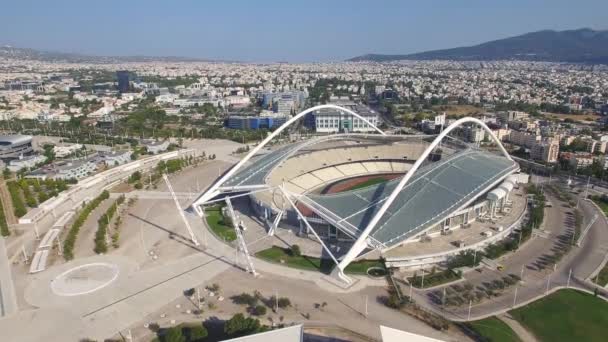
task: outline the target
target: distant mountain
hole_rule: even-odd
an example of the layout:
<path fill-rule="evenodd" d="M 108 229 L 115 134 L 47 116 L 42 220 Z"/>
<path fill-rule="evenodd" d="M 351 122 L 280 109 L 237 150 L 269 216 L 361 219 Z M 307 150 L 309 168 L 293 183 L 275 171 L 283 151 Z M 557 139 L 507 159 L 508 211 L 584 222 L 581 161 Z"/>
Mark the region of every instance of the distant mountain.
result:
<path fill-rule="evenodd" d="M 27 48 L 19 48 L 6 45 L 0 47 L 0 57 L 25 60 L 34 60 L 52 62 L 94 63 L 106 63 L 137 62 L 164 61 L 170 62 L 203 61 L 208 62 L 212 60 L 193 58 L 170 56 L 95 56 L 71 53 L 44 51 Z"/>
<path fill-rule="evenodd" d="M 403 60 L 521 60 L 602 64 L 608 64 L 608 30 L 600 31 L 584 28 L 583 29 L 560 31 L 547 30 L 529 33 L 517 36 L 488 42 L 473 46 L 430 51 L 412 54 L 400 55 L 367 54 L 349 59 L 349 61 L 378 61 L 376 62 Z"/>

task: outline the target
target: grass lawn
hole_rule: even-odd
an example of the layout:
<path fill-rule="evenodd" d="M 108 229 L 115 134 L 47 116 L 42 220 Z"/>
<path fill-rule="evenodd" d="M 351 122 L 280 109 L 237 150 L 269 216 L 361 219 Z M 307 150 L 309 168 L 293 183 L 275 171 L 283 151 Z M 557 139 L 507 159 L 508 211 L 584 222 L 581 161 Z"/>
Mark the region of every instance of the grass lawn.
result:
<path fill-rule="evenodd" d="M 605 215 L 608 215 L 608 203 L 605 202 L 600 200 L 594 199 L 593 200 L 594 204 L 595 203 L 601 208 Z"/>
<path fill-rule="evenodd" d="M 486 318 L 486 319 L 465 323 L 466 326 L 477 333 L 481 337 L 480 341 L 497 342 L 520 342 L 521 340 L 517 335 L 506 323 L 495 317 Z"/>
<path fill-rule="evenodd" d="M 332 259 L 321 259 L 302 255 L 300 256 L 295 256 L 291 255 L 288 249 L 282 248 L 274 245 L 273 247 L 260 251 L 255 255 L 260 258 L 271 262 L 280 263 L 282 259 L 285 266 L 306 270 L 317 271 L 327 274 L 331 273 L 335 265 Z M 354 262 L 349 265 L 345 270 L 346 273 L 357 274 L 366 274 L 367 269 L 371 267 L 384 267 L 383 263 L 378 260 L 363 260 L 365 261 Z"/>
<path fill-rule="evenodd" d="M 573 341 L 598 342 L 607 340 L 608 324 L 608 303 L 592 295 L 574 290 L 560 290 L 550 295 L 521 308 L 511 311 L 511 315 L 537 337 L 541 341 L 553 342 L 564 341 Z"/>
<path fill-rule="evenodd" d="M 221 238 L 227 241 L 232 241 L 236 240 L 236 234 L 233 228 L 225 224 L 223 216 L 221 212 L 221 207 L 217 206 L 205 209 L 206 219 L 209 226 L 214 233 Z"/>
<path fill-rule="evenodd" d="M 344 191 L 348 191 L 360 189 L 370 186 L 386 182 L 388 180 L 387 179 L 380 177 L 378 178 L 372 178 L 367 180 L 352 187 Z"/>

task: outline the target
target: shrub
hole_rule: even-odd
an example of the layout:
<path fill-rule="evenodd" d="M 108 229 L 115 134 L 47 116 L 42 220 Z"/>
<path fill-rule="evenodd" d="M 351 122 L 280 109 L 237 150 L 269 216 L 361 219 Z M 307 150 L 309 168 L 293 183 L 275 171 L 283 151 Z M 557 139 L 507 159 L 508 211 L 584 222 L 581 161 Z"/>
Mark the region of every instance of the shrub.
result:
<path fill-rule="evenodd" d="M 4 211 L 4 206 L 1 199 L 0 200 L 0 235 L 5 236 L 5 237 L 10 235 L 10 230 L 9 230 Z"/>
<path fill-rule="evenodd" d="M 256 305 L 256 306 L 252 308 L 252 314 L 256 315 L 257 316 L 262 316 L 266 314 L 267 310 L 266 306 L 262 305 Z"/>
<path fill-rule="evenodd" d="M 290 252 L 292 256 L 297 257 L 301 256 L 301 250 L 299 246 L 300 245 L 295 244 L 291 246 Z"/>
<path fill-rule="evenodd" d="M 284 297 L 280 297 L 278 300 L 278 307 L 283 309 L 288 307 L 291 306 L 291 302 L 290 302 L 289 298 Z"/>
<path fill-rule="evenodd" d="M 240 295 L 236 295 L 231 297 L 231 298 L 235 304 L 243 305 L 247 305 L 253 307 L 257 305 L 258 303 L 258 298 L 247 293 L 241 293 Z"/>

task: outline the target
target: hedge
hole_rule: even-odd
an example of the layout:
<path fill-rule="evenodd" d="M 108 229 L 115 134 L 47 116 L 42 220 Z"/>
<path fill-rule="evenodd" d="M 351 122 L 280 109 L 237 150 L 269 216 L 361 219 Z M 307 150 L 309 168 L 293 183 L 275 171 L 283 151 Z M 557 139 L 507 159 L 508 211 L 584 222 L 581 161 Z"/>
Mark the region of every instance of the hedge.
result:
<path fill-rule="evenodd" d="M 99 196 L 84 206 L 83 210 L 79 214 L 75 221 L 72 225 L 64 242 L 64 248 L 63 255 L 66 260 L 70 260 L 74 258 L 73 251 L 76 239 L 80 229 L 90 214 L 101 202 L 109 197 L 109 193 L 107 190 L 102 192 Z"/>
<path fill-rule="evenodd" d="M 17 217 L 21 217 L 26 214 L 27 210 L 24 203 L 22 198 L 21 198 L 19 185 L 14 181 L 10 181 L 6 183 L 10 194 L 14 209 L 14 212 Z"/>
<path fill-rule="evenodd" d="M 1 198 L 0 201 L 0 234 L 5 237 L 10 235 L 10 233 L 6 219 L 4 211 L 4 207 Z"/>
<path fill-rule="evenodd" d="M 108 249 L 108 245 L 106 239 L 108 225 L 110 221 L 116 212 L 119 205 L 123 203 L 125 198 L 123 194 L 116 200 L 98 220 L 98 228 L 95 235 L 95 245 L 94 250 L 96 254 L 106 253 Z"/>

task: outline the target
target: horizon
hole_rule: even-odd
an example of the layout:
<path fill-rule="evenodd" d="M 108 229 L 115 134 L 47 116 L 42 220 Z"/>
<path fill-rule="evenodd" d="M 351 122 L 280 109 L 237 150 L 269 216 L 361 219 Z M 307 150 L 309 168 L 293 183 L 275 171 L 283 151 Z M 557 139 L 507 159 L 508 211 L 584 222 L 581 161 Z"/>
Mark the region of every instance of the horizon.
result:
<path fill-rule="evenodd" d="M 275 0 L 252 4 L 239 0 L 226 4 L 185 1 L 175 4 L 135 1 L 115 6 L 116 0 L 82 7 L 72 0 L 50 3 L 34 1 L 7 4 L 0 18 L 0 43 L 14 47 L 91 56 L 123 57 L 127 56 L 172 57 L 260 63 L 277 62 L 334 62 L 368 54 L 407 54 L 475 45 L 537 31 L 552 30 L 559 31 L 583 29 L 606 30 L 603 15 L 608 9 L 608 3 L 592 0 L 582 1 L 578 8 L 593 8 L 593 11 L 572 11 L 571 3 L 564 0 L 554 1 L 539 1 L 532 4 L 519 0 L 506 4 L 490 4 L 476 0 L 466 6 L 439 1 L 425 4 L 410 4 L 389 0 L 376 4 L 369 4 L 364 1 L 323 3 L 319 1 L 286 5 Z"/>

